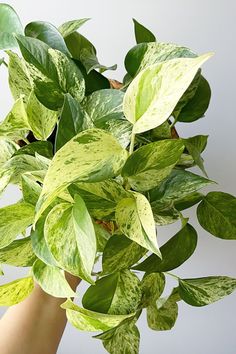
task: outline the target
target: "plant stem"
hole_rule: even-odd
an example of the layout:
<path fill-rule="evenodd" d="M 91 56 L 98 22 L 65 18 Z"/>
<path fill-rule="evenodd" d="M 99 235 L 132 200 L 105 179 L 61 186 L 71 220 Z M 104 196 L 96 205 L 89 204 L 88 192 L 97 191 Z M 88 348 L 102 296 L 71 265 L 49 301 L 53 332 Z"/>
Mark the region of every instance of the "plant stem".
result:
<path fill-rule="evenodd" d="M 164 272 L 164 274 L 166 274 L 178 280 L 179 280 L 179 277 L 169 272 Z"/>
<path fill-rule="evenodd" d="M 135 134 L 133 132 L 131 135 L 131 140 L 129 150 L 129 155 L 131 155 L 133 153 L 134 149 L 135 138 Z"/>

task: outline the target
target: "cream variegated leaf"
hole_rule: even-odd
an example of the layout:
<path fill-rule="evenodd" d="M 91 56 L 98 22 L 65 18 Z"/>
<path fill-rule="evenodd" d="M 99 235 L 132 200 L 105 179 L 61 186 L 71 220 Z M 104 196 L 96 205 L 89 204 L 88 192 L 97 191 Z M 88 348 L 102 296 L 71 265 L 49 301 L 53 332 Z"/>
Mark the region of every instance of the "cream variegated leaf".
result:
<path fill-rule="evenodd" d="M 124 112 L 126 117 L 133 125 L 133 133 L 141 133 L 159 126 L 169 118 L 181 97 L 191 83 L 201 65 L 212 56 L 212 53 L 208 53 L 195 58 L 184 58 L 174 59 L 161 63 L 150 66 L 139 73 L 127 89 L 124 99 Z"/>
<path fill-rule="evenodd" d="M 124 235 L 137 243 L 141 246 L 151 251 L 160 257 L 161 257 L 157 242 L 156 233 L 155 223 L 151 207 L 148 201 L 144 195 L 134 192 L 132 198 L 125 198 L 120 201 L 117 206 L 116 211 L 116 219 L 118 226 L 120 230 Z"/>
<path fill-rule="evenodd" d="M 45 292 L 55 297 L 63 298 L 67 297 L 73 297 L 77 295 L 71 288 L 68 283 L 62 270 L 55 266 L 47 265 L 42 261 L 38 259 L 34 264 L 32 269 L 34 278 L 36 281 Z"/>
<path fill-rule="evenodd" d="M 0 250 L 0 263 L 6 264 L 19 267 L 27 267 L 32 266 L 36 258 L 36 257 L 33 250 L 30 237 L 26 237 L 18 240 L 13 241 L 12 243 L 5 247 L 1 249 Z"/>
<path fill-rule="evenodd" d="M 12 141 L 6 138 L 1 138 L 0 141 L 0 168 L 4 165 L 19 148 L 19 146 L 15 143 Z"/>
<path fill-rule="evenodd" d="M 35 95 L 34 91 L 31 91 L 30 95 L 28 99 L 26 111 L 27 111 L 28 122 L 34 135 L 37 140 L 46 140 L 51 134 L 57 122 L 58 118 L 58 112 L 56 111 L 51 110 L 47 108 L 41 103 L 40 102 Z"/>
<path fill-rule="evenodd" d="M 0 306 L 11 306 L 16 304 L 22 301 L 27 297 L 28 297 L 33 290 L 34 286 L 33 278 L 30 275 L 29 277 L 18 279 L 9 283 L 0 286 Z"/>
<path fill-rule="evenodd" d="M 85 331 L 89 331 L 93 332 L 100 331 L 106 331 L 117 326 L 124 320 L 127 318 L 134 316 L 134 313 L 126 315 L 115 315 L 99 313 L 82 308 L 75 304 L 69 299 L 60 306 L 64 309 L 66 309 L 66 313 L 68 321 L 75 327 L 80 330 Z"/>
<path fill-rule="evenodd" d="M 38 212 L 36 220 L 59 193 L 71 184 L 78 181 L 83 182 L 96 182 L 108 179 L 117 175 L 120 171 L 127 157 L 127 151 L 123 149 L 116 139 L 110 134 L 102 130 L 96 129 L 89 129 L 78 134 L 61 148 L 54 156 L 44 180 L 43 189 L 37 205 Z"/>

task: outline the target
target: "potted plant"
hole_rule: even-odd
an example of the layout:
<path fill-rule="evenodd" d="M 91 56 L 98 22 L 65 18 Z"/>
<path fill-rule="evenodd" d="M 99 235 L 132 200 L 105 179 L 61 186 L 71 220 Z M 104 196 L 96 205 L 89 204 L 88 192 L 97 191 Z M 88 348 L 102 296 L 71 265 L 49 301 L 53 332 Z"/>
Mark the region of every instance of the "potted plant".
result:
<path fill-rule="evenodd" d="M 115 65 L 108 67 L 98 61 L 95 46 L 80 33 L 80 27 L 89 19 L 82 19 L 66 22 L 58 28 L 47 22 L 31 22 L 24 29 L 16 13 L 9 5 L 0 4 L 0 48 L 6 52 L 0 63 L 8 69 L 10 87 L 14 100 L 12 109 L 0 125 L 0 192 L 4 191 L 8 184 L 16 184 L 23 194 L 18 202 L 0 209 L 0 263 L 21 267 L 30 267 L 28 276 L 0 286 L 0 305 L 10 306 L 21 301 L 30 294 L 36 281 L 50 296 L 68 298 L 62 305 L 70 322 L 80 330 L 94 332 L 109 353 L 139 353 L 139 333 L 136 323 L 143 310 L 147 310 L 147 321 L 150 328 L 158 331 L 169 330 L 174 326 L 178 313 L 178 302 L 183 301 L 192 306 L 205 306 L 230 294 L 236 287 L 236 279 L 225 276 L 215 276 L 181 279 L 172 272 L 193 254 L 197 245 L 197 232 L 184 215 L 185 210 L 197 204 L 197 217 L 201 226 L 214 236 L 224 239 L 236 239 L 236 200 L 234 196 L 218 191 L 203 193 L 201 189 L 209 186 L 214 188 L 214 182 L 208 178 L 201 155 L 207 144 L 207 136 L 199 135 L 186 138 L 180 137 L 176 129 L 178 122 L 191 123 L 203 117 L 208 107 L 211 95 L 209 84 L 202 74 L 202 65 L 213 53 L 199 55 L 184 46 L 159 42 L 149 30 L 134 20 L 135 35 L 137 44 L 129 50 L 125 58 L 126 74 L 122 83 L 107 78 L 103 72 L 116 69 Z M 86 281 L 90 285 L 83 296 L 81 307 L 70 299 L 78 295 L 70 288 L 65 276 L 65 271 Z M 157 242 L 161 226 L 179 222 L 179 231 L 160 247 Z M 175 277 L 176 286 L 167 298 L 162 295 L 168 277 Z M 189 171 L 194 165 L 200 169 L 199 175 Z"/>

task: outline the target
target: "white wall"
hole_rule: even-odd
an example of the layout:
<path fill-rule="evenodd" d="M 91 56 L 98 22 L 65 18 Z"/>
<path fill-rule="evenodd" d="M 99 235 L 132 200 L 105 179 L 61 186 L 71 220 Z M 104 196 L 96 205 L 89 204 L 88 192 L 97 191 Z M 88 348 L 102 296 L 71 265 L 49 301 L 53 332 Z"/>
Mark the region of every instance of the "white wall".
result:
<path fill-rule="evenodd" d="M 236 5 L 234 0 L 149 0 L 143 1 L 127 0 L 114 1 L 102 0 L 98 1 L 48 0 L 34 1 L 16 0 L 7 2 L 16 9 L 24 24 L 34 20 L 46 20 L 58 25 L 67 20 L 91 16 L 92 20 L 83 27 L 82 32 L 98 47 L 98 55 L 102 62 L 108 65 L 118 63 L 117 73 L 111 73 L 111 77 L 121 79 L 124 73 L 123 60 L 125 54 L 134 44 L 132 17 L 147 25 L 157 36 L 159 40 L 173 42 L 188 46 L 199 53 L 213 50 L 217 54 L 204 67 L 204 73 L 212 87 L 213 95 L 210 108 L 205 118 L 190 125 L 182 124 L 177 127 L 180 134 L 185 137 L 200 134 L 210 134 L 208 149 L 204 155 L 206 167 L 210 177 L 220 184 L 215 188 L 236 195 L 235 137 L 236 133 L 235 100 L 235 87 L 236 77 L 235 46 L 236 26 L 235 21 Z M 181 304 L 179 311 L 179 318 L 174 329 L 168 332 L 155 332 L 148 329 L 143 315 L 139 325 L 141 333 L 141 354 L 157 353 L 162 354 L 236 354 L 235 328 L 236 324 L 236 293 L 223 300 L 204 308 L 196 308 Z M 227 275 L 236 277 L 236 241 L 224 241 L 211 236 L 198 227 L 192 210 L 192 222 L 199 232 L 199 242 L 197 250 L 193 257 L 175 273 L 183 277 L 194 277 L 212 275 Z M 90 338 L 90 334 L 80 332 L 68 325 L 57 354 L 76 354 L 105 353 L 99 341 Z M 12 105 L 3 66 L 0 70 L 0 120 Z M 18 197 L 16 189 L 11 188 L 1 201 L 1 205 L 12 203 Z M 16 278 L 23 272 L 12 267 L 4 267 L 7 282 Z M 171 227 L 166 230 L 160 229 L 159 236 L 161 243 L 173 234 L 175 227 Z M 83 285 L 77 291 L 83 290 Z"/>

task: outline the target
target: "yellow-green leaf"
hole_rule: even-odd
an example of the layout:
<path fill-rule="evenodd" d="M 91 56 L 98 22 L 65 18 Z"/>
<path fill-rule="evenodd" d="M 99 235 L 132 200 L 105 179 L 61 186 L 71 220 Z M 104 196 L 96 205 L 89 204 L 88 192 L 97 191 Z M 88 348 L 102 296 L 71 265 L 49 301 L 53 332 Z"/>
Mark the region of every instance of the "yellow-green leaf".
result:
<path fill-rule="evenodd" d="M 0 306 L 11 306 L 20 302 L 24 300 L 33 291 L 34 285 L 33 279 L 30 275 L 29 277 L 18 279 L 9 283 L 0 286 Z"/>

